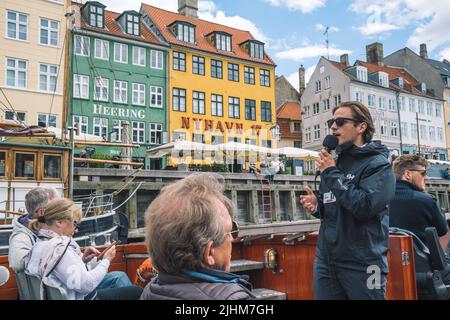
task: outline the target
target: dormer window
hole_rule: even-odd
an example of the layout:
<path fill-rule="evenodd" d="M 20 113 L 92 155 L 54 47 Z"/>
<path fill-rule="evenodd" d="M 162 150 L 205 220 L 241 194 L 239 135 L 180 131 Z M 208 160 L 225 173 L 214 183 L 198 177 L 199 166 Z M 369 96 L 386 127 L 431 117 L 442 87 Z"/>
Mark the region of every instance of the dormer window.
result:
<path fill-rule="evenodd" d="M 421 91 L 422 93 L 426 93 L 426 85 L 423 81 L 421 84 Z"/>
<path fill-rule="evenodd" d="M 264 59 L 264 44 L 260 42 L 254 41 L 250 41 L 249 44 L 249 55 L 254 58 L 262 60 Z"/>
<path fill-rule="evenodd" d="M 402 77 L 399 77 L 398 80 L 398 84 L 400 88 L 403 88 L 404 84 L 404 81 Z"/>
<path fill-rule="evenodd" d="M 229 34 L 223 33 L 216 33 L 215 36 L 216 49 L 219 50 L 230 52 L 232 51 L 231 48 L 231 37 Z"/>
<path fill-rule="evenodd" d="M 139 36 L 140 34 L 140 17 L 135 15 L 127 14 L 126 23 L 126 31 L 127 33 L 132 35 Z"/>
<path fill-rule="evenodd" d="M 93 27 L 104 28 L 104 9 L 101 7 L 90 4 L 89 15 L 89 25 Z"/>
<path fill-rule="evenodd" d="M 361 66 L 357 66 L 357 79 L 362 82 L 367 82 L 367 68 Z"/>
<path fill-rule="evenodd" d="M 174 29 L 176 36 L 177 40 L 185 42 L 194 44 L 196 40 L 195 37 L 195 26 L 191 24 L 182 22 L 178 22 L 175 26 L 176 26 L 175 31 Z"/>
<path fill-rule="evenodd" d="M 378 75 L 378 81 L 379 85 L 380 85 L 384 87 L 389 87 L 388 76 L 388 74 L 383 72 L 379 72 Z"/>

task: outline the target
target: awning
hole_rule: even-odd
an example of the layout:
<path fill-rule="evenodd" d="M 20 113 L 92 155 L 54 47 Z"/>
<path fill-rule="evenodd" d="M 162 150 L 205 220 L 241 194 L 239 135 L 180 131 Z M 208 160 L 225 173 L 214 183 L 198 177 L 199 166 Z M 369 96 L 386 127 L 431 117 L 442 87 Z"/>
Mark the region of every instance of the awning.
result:
<path fill-rule="evenodd" d="M 299 159 L 318 159 L 319 157 L 319 152 L 311 150 L 304 149 L 292 147 L 284 147 L 278 149 L 280 155 L 284 155 L 288 158 Z"/>
<path fill-rule="evenodd" d="M 153 159 L 156 158 L 160 158 L 171 154 L 178 151 L 200 151 L 207 152 L 216 151 L 216 146 L 194 142 L 188 141 L 176 141 L 156 147 L 146 151 L 146 156 Z"/>

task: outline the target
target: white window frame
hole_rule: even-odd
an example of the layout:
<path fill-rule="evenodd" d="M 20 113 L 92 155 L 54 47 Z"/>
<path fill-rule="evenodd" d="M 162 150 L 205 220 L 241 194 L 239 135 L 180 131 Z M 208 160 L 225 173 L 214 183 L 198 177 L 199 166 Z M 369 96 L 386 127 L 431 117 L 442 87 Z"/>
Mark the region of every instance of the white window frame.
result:
<path fill-rule="evenodd" d="M 436 115 L 437 118 L 442 118 L 442 105 L 438 103 L 435 103 L 435 107 Z"/>
<path fill-rule="evenodd" d="M 88 117 L 86 116 L 77 115 L 73 115 L 72 120 L 72 124 L 74 127 L 77 123 L 79 124 L 78 129 L 79 129 L 78 131 L 79 133 L 88 134 Z"/>
<path fill-rule="evenodd" d="M 42 113 L 38 113 L 37 116 L 37 122 L 39 125 L 39 118 L 40 116 L 44 116 L 45 118 L 46 128 L 49 127 L 57 127 L 57 116 L 53 114 Z M 53 118 L 54 120 L 54 126 L 49 126 L 50 122 L 50 118 Z"/>
<path fill-rule="evenodd" d="M 10 121 L 17 122 L 26 122 L 27 114 L 27 112 L 21 111 L 15 111 L 6 110 L 4 113 L 4 118 L 6 122 L 12 122 Z M 7 112 L 8 113 L 12 114 L 13 118 L 12 119 L 8 119 L 6 116 Z M 18 117 L 16 117 L 20 114 L 23 114 L 23 120 L 18 119 Z"/>
<path fill-rule="evenodd" d="M 388 133 L 389 128 L 388 125 L 388 121 L 386 120 L 380 120 L 380 133 L 382 136 L 386 136 L 390 135 Z M 384 131 L 383 129 L 384 127 Z"/>
<path fill-rule="evenodd" d="M 316 124 L 315 126 L 314 124 L 314 141 L 319 140 L 320 140 L 320 124 Z"/>
<path fill-rule="evenodd" d="M 193 113 L 196 114 L 205 114 L 205 106 L 206 94 L 203 92 L 193 91 L 192 97 L 192 101 Z"/>
<path fill-rule="evenodd" d="M 133 143 L 141 144 L 145 144 L 145 122 L 132 121 L 132 139 Z M 135 137 L 135 133 L 137 133 L 136 136 L 136 140 Z"/>
<path fill-rule="evenodd" d="M 137 16 L 128 14 L 126 18 L 127 29 L 127 33 L 135 36 L 139 36 L 140 34 L 140 18 Z"/>
<path fill-rule="evenodd" d="M 104 118 L 94 117 L 93 120 L 93 135 L 101 137 L 107 137 L 108 133 L 108 118 Z M 96 134 L 96 130 L 97 128 L 99 132 L 98 133 L 100 134 Z M 103 133 L 104 131 L 104 135 Z"/>
<path fill-rule="evenodd" d="M 126 104 L 128 103 L 128 82 L 126 81 L 118 80 L 114 80 L 114 101 L 115 103 Z"/>
<path fill-rule="evenodd" d="M 162 87 L 156 86 L 150 86 L 150 106 L 152 107 L 159 108 L 163 108 L 163 104 L 164 102 L 163 97 L 163 93 L 164 91 Z M 153 96 L 154 98 L 155 103 L 153 103 Z M 158 98 L 160 101 L 159 105 L 158 103 Z"/>
<path fill-rule="evenodd" d="M 5 63 L 6 66 L 5 71 L 5 84 L 7 87 L 16 88 L 27 88 L 28 80 L 28 71 L 27 73 L 28 66 L 28 62 L 27 60 L 12 58 L 8 58 L 7 56 Z M 13 71 L 14 73 L 14 85 L 12 85 L 8 84 L 8 71 Z M 24 86 L 19 85 L 19 75 L 20 73 L 24 73 L 25 77 L 25 82 Z M 12 67 L 8 66 L 8 60 L 14 61 L 14 67 Z M 20 61 L 25 63 L 25 68 L 20 68 L 19 65 Z"/>
<path fill-rule="evenodd" d="M 419 132 L 417 131 L 419 130 L 417 126 L 417 124 L 413 123 L 410 124 L 411 128 L 411 138 L 413 139 L 417 139 L 418 137 Z"/>
<path fill-rule="evenodd" d="M 389 111 L 394 111 L 396 110 L 395 105 L 395 100 L 393 99 L 389 99 L 388 102 L 388 107 Z"/>
<path fill-rule="evenodd" d="M 416 111 L 416 106 L 415 99 L 411 98 L 409 98 L 409 112 L 415 113 Z"/>
<path fill-rule="evenodd" d="M 437 137 L 439 142 L 443 142 L 444 140 L 444 132 L 443 128 L 439 127 L 437 129 Z"/>
<path fill-rule="evenodd" d="M 110 51 L 109 45 L 109 41 L 107 40 L 99 39 L 95 39 L 95 45 L 94 49 L 95 53 L 95 57 L 96 59 L 105 60 L 109 60 L 109 49 Z M 100 43 L 100 46 L 98 46 L 98 43 Z M 97 49 L 100 48 L 100 50 Z"/>
<path fill-rule="evenodd" d="M 90 37 L 87 36 L 75 35 L 74 40 L 74 54 L 80 56 L 90 56 Z"/>
<path fill-rule="evenodd" d="M 108 78 L 96 77 L 94 80 L 94 100 L 101 101 L 108 101 L 109 99 L 109 80 Z M 100 90 L 98 92 L 97 88 L 98 89 Z"/>
<path fill-rule="evenodd" d="M 366 82 L 368 81 L 367 76 L 368 78 L 367 68 L 359 66 L 357 66 L 357 79 L 362 82 Z"/>
<path fill-rule="evenodd" d="M 111 136 L 111 142 L 122 142 L 123 125 L 124 121 L 124 120 L 117 119 L 113 119 L 113 123 L 112 130 L 113 128 L 113 133 L 116 133 L 116 138 L 113 140 Z"/>
<path fill-rule="evenodd" d="M 331 84 L 330 77 L 331 76 L 328 76 L 324 78 L 324 89 L 329 89 L 330 87 L 330 82 Z"/>
<path fill-rule="evenodd" d="M 150 137 L 149 135 L 150 140 L 150 144 L 155 145 L 159 145 L 163 142 L 162 141 L 159 142 L 158 144 L 157 137 L 159 131 L 161 134 L 161 141 L 163 137 L 162 138 L 163 127 L 161 123 L 149 123 L 149 129 Z M 151 134 L 155 134 L 154 136 Z"/>
<path fill-rule="evenodd" d="M 401 122 L 401 130 L 402 138 L 408 138 L 408 123 L 406 122 Z"/>
<path fill-rule="evenodd" d="M 229 52 L 231 52 L 231 46 L 232 48 L 231 40 L 231 36 L 224 34 L 218 33 L 214 36 L 216 36 L 216 49 L 219 50 Z"/>
<path fill-rule="evenodd" d="M 320 92 L 322 90 L 321 87 L 321 81 L 319 80 L 315 82 L 315 92 Z"/>
<path fill-rule="evenodd" d="M 397 138 L 398 136 L 398 123 L 395 121 L 391 121 L 390 126 L 391 137 L 393 137 Z"/>
<path fill-rule="evenodd" d="M 423 142 L 423 140 L 428 140 L 428 133 L 429 131 L 427 130 L 427 126 L 422 124 L 420 124 L 419 129 L 420 134 L 420 138 Z"/>
<path fill-rule="evenodd" d="M 151 50 L 150 63 L 151 64 L 150 67 L 154 69 L 162 70 L 164 67 L 164 55 L 163 51 L 157 50 Z"/>
<path fill-rule="evenodd" d="M 54 47 L 58 47 L 59 41 L 59 29 L 60 24 L 59 21 L 54 20 L 46 18 L 40 18 L 39 21 L 39 43 L 42 45 Z M 47 33 L 47 43 L 43 43 L 41 33 L 44 29 Z M 56 32 L 56 44 L 51 44 L 52 37 Z M 43 20 L 47 20 L 48 26 L 46 27 L 41 25 Z M 51 25 L 52 23 L 56 23 L 58 27 L 54 28 Z"/>
<path fill-rule="evenodd" d="M 145 106 L 146 86 L 145 84 L 139 83 L 132 83 L 132 104 L 134 105 Z"/>
<path fill-rule="evenodd" d="M 6 38 L 15 40 L 20 41 L 28 41 L 28 27 L 29 15 L 27 14 L 11 10 L 7 10 L 6 13 L 6 26 L 5 31 Z M 8 26 L 10 23 L 15 24 L 15 33 L 14 37 L 9 36 L 9 32 Z M 26 29 L 26 35 L 25 39 L 20 39 L 20 26 L 24 26 Z M 10 12 L 16 15 L 15 20 L 10 20 L 8 16 Z M 20 20 L 20 16 L 25 16 L 26 18 L 26 22 L 21 22 Z"/>
<path fill-rule="evenodd" d="M 429 126 L 429 135 L 430 141 L 435 141 L 436 137 L 436 127 L 432 126 Z"/>
<path fill-rule="evenodd" d="M 74 74 L 74 80 L 73 91 L 74 89 L 73 96 L 74 98 L 85 99 L 89 99 L 89 76 L 77 74 Z M 79 85 L 79 94 L 77 94 L 77 85 Z"/>
<path fill-rule="evenodd" d="M 381 109 L 385 110 L 387 109 L 386 102 L 386 97 L 380 96 L 379 99 L 379 106 L 377 106 Z"/>
<path fill-rule="evenodd" d="M 146 48 L 134 46 L 132 47 L 133 57 L 133 65 L 145 67 L 146 65 Z M 137 62 L 136 59 L 136 54 L 137 56 Z M 143 59 L 143 64 L 142 62 Z"/>
<path fill-rule="evenodd" d="M 47 92 L 52 93 L 56 92 L 58 88 L 58 66 L 56 65 L 46 64 L 40 63 L 39 66 L 39 90 L 43 92 Z M 45 89 L 41 88 L 42 81 L 41 77 L 43 76 L 46 78 L 45 82 Z M 55 86 L 53 91 L 51 85 L 51 80 L 54 79 Z M 41 69 L 42 65 L 46 67 L 46 71 L 44 73 Z M 57 69 L 56 70 L 55 72 L 50 71 L 53 69 Z"/>
<path fill-rule="evenodd" d="M 368 106 L 371 107 L 376 107 L 375 101 L 376 97 L 376 95 L 370 94 L 368 96 Z"/>
<path fill-rule="evenodd" d="M 128 64 L 128 45 L 120 43 L 114 43 L 114 62 L 125 64 Z"/>
<path fill-rule="evenodd" d="M 426 103 L 427 114 L 428 116 L 432 116 L 434 115 L 433 108 L 433 103 L 428 101 Z"/>

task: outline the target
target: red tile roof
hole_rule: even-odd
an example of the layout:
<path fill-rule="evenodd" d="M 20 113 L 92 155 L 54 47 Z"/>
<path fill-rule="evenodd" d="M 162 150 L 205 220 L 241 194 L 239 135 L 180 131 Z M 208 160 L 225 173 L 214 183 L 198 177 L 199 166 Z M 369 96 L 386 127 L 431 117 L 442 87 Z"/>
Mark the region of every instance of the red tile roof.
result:
<path fill-rule="evenodd" d="M 264 60 L 262 60 L 252 57 L 239 45 L 249 40 L 257 40 L 247 31 L 241 30 L 207 21 L 188 17 L 181 14 L 165 10 L 143 3 L 142 8 L 149 16 L 161 32 L 163 36 L 169 43 L 225 56 L 266 64 L 275 65 L 274 61 L 265 53 Z M 196 26 L 195 31 L 195 35 L 196 43 L 194 44 L 184 42 L 176 39 L 175 35 L 167 28 L 176 21 L 186 22 Z M 232 35 L 232 52 L 217 50 L 205 37 L 213 32 L 224 32 Z"/>
<path fill-rule="evenodd" d="M 106 10 L 105 10 L 105 28 L 99 28 L 90 26 L 82 17 L 81 20 L 81 29 L 92 31 L 109 35 L 121 37 L 143 42 L 151 42 L 149 43 L 168 47 L 168 46 L 158 39 L 145 25 L 141 19 L 140 29 L 141 31 L 141 36 L 136 36 L 128 34 L 124 31 L 116 19 L 122 14 Z M 80 3 L 72 2 L 72 5 L 77 6 L 81 8 L 82 6 Z"/>
<path fill-rule="evenodd" d="M 292 102 L 288 101 L 281 105 L 276 111 L 277 115 L 277 118 L 290 119 L 290 120 L 299 121 L 301 120 L 301 107 L 300 103 L 296 102 Z"/>

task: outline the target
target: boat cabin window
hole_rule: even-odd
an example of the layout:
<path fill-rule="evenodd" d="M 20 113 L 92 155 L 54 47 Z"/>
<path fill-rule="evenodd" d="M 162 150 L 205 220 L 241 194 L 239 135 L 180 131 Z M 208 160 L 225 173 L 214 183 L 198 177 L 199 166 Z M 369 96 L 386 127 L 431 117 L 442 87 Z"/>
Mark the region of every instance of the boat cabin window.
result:
<path fill-rule="evenodd" d="M 22 178 L 34 178 L 35 174 L 35 154 L 25 153 L 16 153 L 15 156 L 15 177 Z"/>
<path fill-rule="evenodd" d="M 0 177 L 5 177 L 6 173 L 6 152 L 2 151 L 0 151 Z"/>
<path fill-rule="evenodd" d="M 44 155 L 44 178 L 55 179 L 60 179 L 61 177 L 61 156 L 57 155 Z"/>

